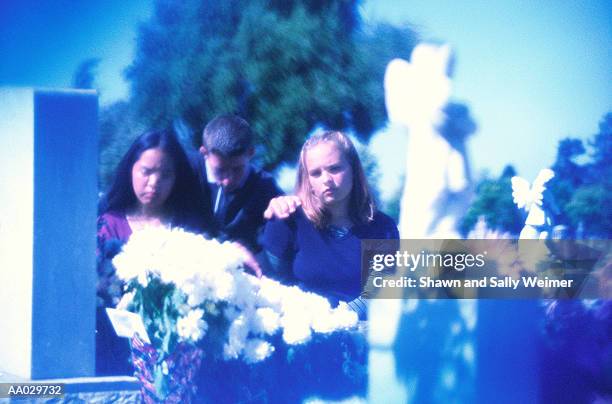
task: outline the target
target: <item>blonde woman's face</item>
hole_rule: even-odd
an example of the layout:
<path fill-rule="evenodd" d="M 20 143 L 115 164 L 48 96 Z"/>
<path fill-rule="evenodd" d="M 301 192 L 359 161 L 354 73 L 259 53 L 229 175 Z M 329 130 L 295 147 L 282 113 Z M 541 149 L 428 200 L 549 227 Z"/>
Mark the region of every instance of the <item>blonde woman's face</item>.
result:
<path fill-rule="evenodd" d="M 305 156 L 306 170 L 311 188 L 314 195 L 319 198 L 324 205 L 329 206 L 340 203 L 347 203 L 352 190 L 353 174 L 351 166 L 338 146 L 333 142 L 321 142 L 308 149 Z"/>

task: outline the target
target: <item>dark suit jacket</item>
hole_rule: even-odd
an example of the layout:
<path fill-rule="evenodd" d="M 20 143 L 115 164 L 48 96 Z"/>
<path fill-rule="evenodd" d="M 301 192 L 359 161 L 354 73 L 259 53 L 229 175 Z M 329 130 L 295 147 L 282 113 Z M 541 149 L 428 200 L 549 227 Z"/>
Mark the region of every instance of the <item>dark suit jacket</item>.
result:
<path fill-rule="evenodd" d="M 264 224 L 263 213 L 272 198 L 283 194 L 272 176 L 262 171 L 251 167 L 250 172 L 243 186 L 237 190 L 226 195 L 221 217 L 216 218 L 213 212 L 217 189 L 217 185 L 208 183 L 205 161 L 199 153 L 190 154 L 190 160 L 198 176 L 204 200 L 204 214 L 213 224 L 213 235 L 220 240 L 239 241 L 254 252 L 259 252 L 261 248 L 258 242 L 258 236 Z"/>

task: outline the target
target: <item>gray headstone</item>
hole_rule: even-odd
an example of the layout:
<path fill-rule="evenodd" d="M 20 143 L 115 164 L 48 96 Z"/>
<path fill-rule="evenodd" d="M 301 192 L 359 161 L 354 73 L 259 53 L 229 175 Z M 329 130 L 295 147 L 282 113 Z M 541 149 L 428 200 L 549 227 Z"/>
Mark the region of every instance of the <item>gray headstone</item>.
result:
<path fill-rule="evenodd" d="M 67 90 L 63 91 L 5 88 L 0 90 L 0 333 L 0 365 L 5 372 L 29 379 L 88 376 L 94 375 L 95 347 L 95 251 L 97 188 L 97 94 L 93 91 Z"/>

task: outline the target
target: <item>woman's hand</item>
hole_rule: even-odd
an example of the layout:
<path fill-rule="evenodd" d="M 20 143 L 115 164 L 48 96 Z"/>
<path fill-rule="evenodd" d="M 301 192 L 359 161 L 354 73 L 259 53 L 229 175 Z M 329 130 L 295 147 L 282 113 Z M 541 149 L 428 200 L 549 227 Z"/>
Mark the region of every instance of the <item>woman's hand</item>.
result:
<path fill-rule="evenodd" d="M 275 218 L 280 219 L 284 219 L 288 217 L 296 211 L 299 206 L 301 206 L 301 201 L 298 196 L 289 195 L 285 195 L 276 197 L 270 200 L 269 204 L 267 208 L 264 212 L 264 219 L 269 220 Z"/>

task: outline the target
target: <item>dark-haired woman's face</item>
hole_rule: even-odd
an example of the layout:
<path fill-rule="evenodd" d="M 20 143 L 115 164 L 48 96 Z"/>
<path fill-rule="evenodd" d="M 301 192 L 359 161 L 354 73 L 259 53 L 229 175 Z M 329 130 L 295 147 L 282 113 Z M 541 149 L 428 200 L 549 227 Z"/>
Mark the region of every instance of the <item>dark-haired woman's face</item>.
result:
<path fill-rule="evenodd" d="M 140 206 L 149 210 L 161 208 L 171 193 L 175 182 L 175 175 L 174 163 L 171 157 L 159 147 L 145 150 L 134 164 L 132 168 L 132 182 L 133 190 Z"/>

